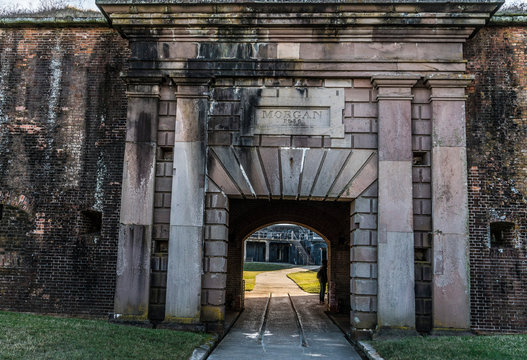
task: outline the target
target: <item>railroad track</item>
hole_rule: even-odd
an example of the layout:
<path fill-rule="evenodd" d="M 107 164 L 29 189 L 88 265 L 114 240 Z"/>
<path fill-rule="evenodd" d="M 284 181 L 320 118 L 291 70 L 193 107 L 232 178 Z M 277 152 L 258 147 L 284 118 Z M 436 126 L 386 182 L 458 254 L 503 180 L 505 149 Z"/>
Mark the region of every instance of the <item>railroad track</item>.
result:
<path fill-rule="evenodd" d="M 258 334 L 257 340 L 265 351 L 265 335 L 266 329 L 268 322 L 270 310 L 272 299 L 272 293 L 269 293 L 265 308 L 262 314 Z M 305 335 L 304 328 L 301 318 L 294 303 L 293 299 L 288 292 L 288 297 L 290 305 L 294 315 L 297 329 L 300 341 L 300 345 L 303 347 L 308 347 L 307 339 Z"/>

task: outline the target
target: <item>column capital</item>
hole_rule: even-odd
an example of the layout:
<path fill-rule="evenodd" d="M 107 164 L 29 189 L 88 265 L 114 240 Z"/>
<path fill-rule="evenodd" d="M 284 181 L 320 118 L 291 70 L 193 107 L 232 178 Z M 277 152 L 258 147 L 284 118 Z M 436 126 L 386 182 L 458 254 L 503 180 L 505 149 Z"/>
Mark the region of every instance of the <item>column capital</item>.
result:
<path fill-rule="evenodd" d="M 158 83 L 128 83 L 126 93 L 127 98 L 160 98 L 160 87 Z"/>
<path fill-rule="evenodd" d="M 212 78 L 188 78 L 172 77 L 171 82 L 175 84 L 177 89 L 175 93 L 176 97 L 181 98 L 208 98 L 209 94 L 209 88 L 212 82 Z"/>
<path fill-rule="evenodd" d="M 413 96 L 411 92 L 412 88 L 421 77 L 420 75 L 405 73 L 389 73 L 387 74 L 374 75 L 371 79 L 373 85 L 377 90 L 377 100 L 413 100 Z"/>
<path fill-rule="evenodd" d="M 372 84 L 376 87 L 412 87 L 420 78 L 421 80 L 421 75 L 416 74 L 412 73 L 384 73 L 382 74 L 376 74 L 371 77 Z"/>
<path fill-rule="evenodd" d="M 464 74 L 433 74 L 425 77 L 425 85 L 431 89 L 430 101 L 466 101 L 465 88 L 473 82 L 475 76 Z"/>
<path fill-rule="evenodd" d="M 473 81 L 475 77 L 474 75 L 466 74 L 433 74 L 424 77 L 425 83 L 429 88 L 438 87 L 448 88 L 459 87 L 466 87 L 470 85 Z"/>

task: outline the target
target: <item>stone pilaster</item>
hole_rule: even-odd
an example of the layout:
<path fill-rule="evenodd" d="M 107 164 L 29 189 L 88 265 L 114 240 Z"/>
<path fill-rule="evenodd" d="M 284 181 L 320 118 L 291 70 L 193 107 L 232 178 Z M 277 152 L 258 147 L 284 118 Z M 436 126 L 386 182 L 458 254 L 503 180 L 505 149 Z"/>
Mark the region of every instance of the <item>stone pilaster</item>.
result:
<path fill-rule="evenodd" d="M 153 222 L 153 216 L 156 146 L 159 88 L 157 84 L 144 84 L 130 84 L 127 91 L 128 101 L 127 126 L 123 176 L 118 249 L 116 289 L 114 307 L 116 320 L 131 321 L 146 321 L 148 317 L 148 307 L 150 276 L 150 253 Z"/>
<path fill-rule="evenodd" d="M 413 98 L 411 91 L 419 76 L 406 74 L 395 74 L 373 77 L 373 83 L 377 90 L 378 112 L 378 149 L 379 157 L 378 180 L 378 287 L 377 326 L 379 330 L 390 329 L 402 329 L 406 330 L 415 328 L 414 258 L 412 181 L 411 102 Z"/>
<path fill-rule="evenodd" d="M 465 118 L 465 87 L 473 80 L 465 75 L 442 76 L 430 76 L 425 82 L 431 88 L 432 124 L 432 194 L 433 246 L 433 319 L 435 331 L 452 330 L 470 330 L 470 312 L 468 238 L 468 209 Z"/>
<path fill-rule="evenodd" d="M 172 192 L 167 280 L 165 322 L 183 324 L 196 324 L 200 323 L 203 262 L 204 214 L 205 206 L 206 141 L 207 92 L 208 88 L 203 84 L 177 84 L 176 131 L 175 135 Z"/>

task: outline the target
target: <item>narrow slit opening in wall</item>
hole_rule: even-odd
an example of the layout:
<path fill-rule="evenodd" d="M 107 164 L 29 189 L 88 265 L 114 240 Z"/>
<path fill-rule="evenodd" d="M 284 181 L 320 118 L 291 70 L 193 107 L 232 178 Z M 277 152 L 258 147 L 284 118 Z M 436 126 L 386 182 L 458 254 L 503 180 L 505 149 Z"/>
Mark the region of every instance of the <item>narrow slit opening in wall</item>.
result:
<path fill-rule="evenodd" d="M 160 147 L 159 150 L 158 155 L 158 159 L 163 161 L 169 161 L 173 160 L 173 148 L 171 147 Z"/>
<path fill-rule="evenodd" d="M 427 248 L 415 248 L 414 251 L 414 260 L 417 262 L 426 262 L 426 263 L 430 262 L 429 251 L 429 249 Z"/>
<path fill-rule="evenodd" d="M 490 247 L 512 247 L 514 240 L 514 231 L 515 225 L 511 222 L 490 222 Z"/>
<path fill-rule="evenodd" d="M 413 165 L 416 166 L 429 166 L 430 164 L 429 157 L 429 153 L 427 152 L 413 152 Z"/>

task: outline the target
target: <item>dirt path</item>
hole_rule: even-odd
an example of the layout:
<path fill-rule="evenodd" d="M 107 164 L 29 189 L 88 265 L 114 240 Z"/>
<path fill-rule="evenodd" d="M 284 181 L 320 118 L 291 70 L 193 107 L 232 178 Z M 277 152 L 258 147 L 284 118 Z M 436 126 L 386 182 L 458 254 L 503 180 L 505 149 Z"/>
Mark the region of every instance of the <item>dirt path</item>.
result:
<path fill-rule="evenodd" d="M 286 276 L 288 275 L 286 274 L 318 268 L 310 266 L 312 267 L 298 267 L 287 269 L 272 271 L 268 271 L 261 273 L 256 276 L 256 283 L 253 291 L 247 292 L 245 294 L 246 300 L 250 298 L 265 296 L 272 292 L 274 296 L 287 296 L 288 293 L 292 295 L 301 296 L 309 296 L 313 295 L 305 292 Z"/>

